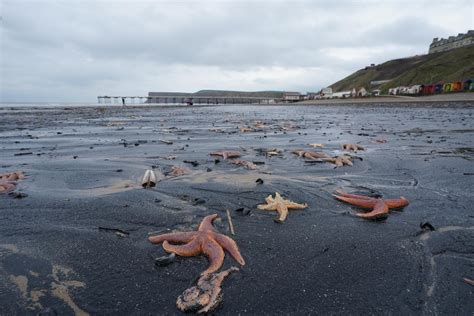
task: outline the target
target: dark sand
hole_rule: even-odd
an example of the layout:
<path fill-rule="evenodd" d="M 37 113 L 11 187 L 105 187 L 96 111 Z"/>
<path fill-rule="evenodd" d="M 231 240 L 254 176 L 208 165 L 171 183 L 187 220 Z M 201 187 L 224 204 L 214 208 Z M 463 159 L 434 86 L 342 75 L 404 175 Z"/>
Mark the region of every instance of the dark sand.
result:
<path fill-rule="evenodd" d="M 247 263 L 245 267 L 225 280 L 223 286 L 224 299 L 217 313 L 224 315 L 249 314 L 425 314 L 470 315 L 474 313 L 474 287 L 464 282 L 462 278 L 474 279 L 474 103 L 425 103 L 379 107 L 370 105 L 321 106 L 230 106 L 187 108 L 108 108 L 0 109 L 0 173 L 22 169 L 29 177 L 19 182 L 17 191 L 29 195 L 21 199 L 0 195 L 0 314 L 82 314 L 112 315 L 180 314 L 175 305 L 176 299 L 208 265 L 205 257 L 181 258 L 167 267 L 155 267 L 152 258 L 164 255 L 163 247 L 148 243 L 147 234 L 153 231 L 194 230 L 204 216 L 217 212 L 223 219 L 215 224 L 220 233 L 229 234 L 225 210 L 231 211 L 236 232 L 234 237 Z M 389 198 L 404 195 L 412 203 L 402 211 L 393 211 L 385 221 L 367 221 L 354 216 L 356 209 L 333 199 L 331 193 L 338 188 L 365 193 L 377 193 Z M 329 164 L 309 164 L 290 153 L 292 149 L 307 148 L 307 143 L 323 143 L 325 152 L 337 154 L 341 143 L 360 143 L 367 148 L 353 166 L 335 169 Z M 255 206 L 276 191 L 295 201 L 309 203 L 309 209 L 292 211 L 284 224 L 274 223 L 275 214 L 257 210 Z M 167 172 L 173 164 L 191 169 L 190 175 L 162 181 L 154 189 L 145 190 L 138 186 L 145 169 L 153 167 Z M 266 162 L 255 172 L 222 161 L 216 165 L 209 152 L 222 149 L 239 150 L 243 148 L 246 160 Z M 257 120 L 263 120 L 269 127 L 261 132 L 239 133 L 237 127 Z M 258 155 L 254 148 L 276 147 L 284 150 L 283 156 L 268 158 Z M 98 230 L 99 226 L 122 229 L 130 234 L 122 238 L 111 231 Z M 437 231 L 421 233 L 420 222 L 430 222 Z M 224 269 L 237 263 L 227 254 Z M 299 128 L 281 131 L 279 126 L 287 123 Z M 374 138 L 386 138 L 386 144 L 371 143 Z M 199 166 L 186 165 L 183 160 L 197 160 Z M 234 210 L 242 207 L 251 211 L 250 216 Z M 162 143 L 159 139 L 171 140 L 173 145 Z M 160 159 L 175 154 L 176 160 Z M 258 178 L 264 179 L 264 185 L 255 184 Z M 212 133 L 211 128 L 223 129 Z"/>

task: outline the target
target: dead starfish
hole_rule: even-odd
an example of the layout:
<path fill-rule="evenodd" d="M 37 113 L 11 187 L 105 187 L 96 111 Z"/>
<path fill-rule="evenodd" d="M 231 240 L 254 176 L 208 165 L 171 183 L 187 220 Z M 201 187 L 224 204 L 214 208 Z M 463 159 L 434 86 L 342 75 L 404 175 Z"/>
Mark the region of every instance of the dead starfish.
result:
<path fill-rule="evenodd" d="M 222 156 L 224 160 L 228 158 L 236 158 L 241 156 L 241 153 L 237 151 L 217 151 L 219 152 L 214 152 L 210 153 L 210 155 L 215 156 Z"/>
<path fill-rule="evenodd" d="M 301 204 L 295 203 L 290 200 L 286 200 L 282 198 L 280 194 L 276 191 L 274 199 L 270 194 L 266 199 L 267 204 L 261 204 L 256 207 L 261 210 L 273 211 L 277 211 L 279 214 L 279 218 L 274 220 L 280 223 L 284 222 L 287 217 L 289 209 L 303 209 L 308 207 L 307 203 Z"/>
<path fill-rule="evenodd" d="M 0 181 L 14 181 L 22 179 L 26 178 L 25 177 L 24 173 L 21 171 L 15 171 L 15 172 L 0 174 Z"/>
<path fill-rule="evenodd" d="M 344 166 L 345 165 L 353 166 L 352 159 L 352 157 L 350 156 L 345 155 L 342 155 L 333 157 L 326 158 L 322 158 L 323 161 L 329 162 L 335 164 L 336 167 L 335 168 Z"/>
<path fill-rule="evenodd" d="M 15 172 L 0 174 L 0 194 L 3 193 L 8 193 L 14 191 L 16 188 L 16 182 L 14 181 L 20 180 L 25 178 L 24 172 L 20 171 L 15 171 Z"/>
<path fill-rule="evenodd" d="M 348 151 L 355 151 L 355 152 L 359 150 L 364 150 L 366 149 L 362 146 L 357 144 L 342 144 L 341 146 L 343 150 Z"/>
<path fill-rule="evenodd" d="M 258 169 L 257 165 L 252 162 L 243 160 L 233 160 L 231 163 L 236 165 L 245 167 L 246 168 L 251 170 L 255 170 Z"/>
<path fill-rule="evenodd" d="M 178 308 L 184 312 L 197 311 L 197 313 L 208 313 L 215 309 L 222 300 L 221 285 L 225 277 L 226 277 L 231 273 L 235 271 L 240 271 L 237 267 L 232 267 L 219 273 L 211 273 L 203 275 L 199 278 L 196 285 L 184 291 L 178 298 L 176 302 Z"/>
<path fill-rule="evenodd" d="M 205 217 L 199 226 L 198 231 L 192 232 L 184 232 L 172 233 L 148 237 L 149 241 L 155 244 L 163 242 L 163 247 L 166 252 L 173 253 L 182 256 L 195 256 L 201 253 L 205 254 L 208 258 L 210 262 L 209 267 L 201 274 L 203 275 L 217 271 L 222 266 L 224 259 L 224 248 L 236 261 L 243 266 L 245 262 L 240 253 L 237 244 L 230 238 L 214 231 L 212 223 L 218 216 L 216 213 Z M 179 243 L 185 245 L 173 245 L 168 242 Z"/>
<path fill-rule="evenodd" d="M 309 159 L 315 160 L 323 158 L 331 158 L 326 154 L 321 152 L 317 152 L 301 150 L 297 150 L 293 151 L 293 153 L 298 155 L 298 157 L 301 157 Z"/>
<path fill-rule="evenodd" d="M 343 201 L 352 205 L 360 207 L 366 209 L 371 209 L 372 211 L 365 213 L 356 213 L 356 215 L 365 219 L 376 219 L 382 217 L 386 217 L 388 214 L 390 209 L 397 208 L 402 208 L 408 205 L 409 201 L 405 198 L 401 197 L 398 199 L 384 199 L 352 194 L 349 194 L 341 190 L 337 190 L 333 196 L 337 199 Z"/>
<path fill-rule="evenodd" d="M 171 171 L 172 172 L 169 172 L 168 176 L 175 177 L 181 176 L 186 174 L 188 173 L 188 169 L 177 166 L 172 166 Z"/>

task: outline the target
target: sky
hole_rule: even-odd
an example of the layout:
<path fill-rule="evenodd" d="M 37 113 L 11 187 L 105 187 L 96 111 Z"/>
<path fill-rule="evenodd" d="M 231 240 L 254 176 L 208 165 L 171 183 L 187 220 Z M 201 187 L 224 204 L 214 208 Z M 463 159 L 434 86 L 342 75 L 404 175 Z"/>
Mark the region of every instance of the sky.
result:
<path fill-rule="evenodd" d="M 474 29 L 474 2 L 470 0 L 383 0 L 259 1 L 150 1 L 46 0 L 40 1 L 0 0 L 0 102 L 95 102 L 98 95 L 131 95 L 144 96 L 150 91 L 171 91 L 192 92 L 205 89 L 242 90 L 248 91 L 277 90 L 308 92 L 317 91 L 372 63 L 378 64 L 388 60 L 427 53 L 428 47 L 434 37 L 446 37 Z"/>

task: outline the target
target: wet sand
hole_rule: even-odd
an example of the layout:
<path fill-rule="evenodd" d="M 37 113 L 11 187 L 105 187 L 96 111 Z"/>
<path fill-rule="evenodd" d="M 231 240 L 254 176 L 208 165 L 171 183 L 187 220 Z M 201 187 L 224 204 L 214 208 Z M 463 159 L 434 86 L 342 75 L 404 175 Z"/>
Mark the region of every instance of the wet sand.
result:
<path fill-rule="evenodd" d="M 115 314 L 181 314 L 174 305 L 177 298 L 209 264 L 205 257 L 181 258 L 167 267 L 156 267 L 152 258 L 165 255 L 161 245 L 152 245 L 147 240 L 148 233 L 194 230 L 205 215 L 216 213 L 222 218 L 215 225 L 219 232 L 230 235 L 226 212 L 230 209 L 236 234 L 234 238 L 246 262 L 243 268 L 226 279 L 223 284 L 224 299 L 216 314 L 423 314 L 470 315 L 474 313 L 473 287 L 462 278 L 474 279 L 474 196 L 474 103 L 426 103 L 383 106 L 364 104 L 337 106 L 245 106 L 96 108 L 0 108 L 0 173 L 23 170 L 28 178 L 19 181 L 17 191 L 28 195 L 22 199 L 0 195 L 0 314 Z M 384 221 L 369 221 L 353 216 L 358 210 L 332 198 L 331 193 L 340 187 L 353 192 L 378 194 L 388 198 L 407 197 L 411 203 L 402 211 L 393 211 Z M 341 143 L 361 143 L 367 150 L 358 152 L 354 165 L 337 168 L 325 163 L 306 163 L 290 152 L 295 149 L 310 149 L 309 142 L 326 144 L 322 151 L 338 155 Z M 264 202 L 266 196 L 277 191 L 295 201 L 309 204 L 308 209 L 291 211 L 284 225 L 275 223 L 276 214 L 257 210 L 256 205 Z M 175 178 L 166 178 L 151 189 L 140 188 L 140 177 L 150 168 L 167 173 L 173 165 L 186 167 L 191 173 Z M 222 149 L 242 151 L 244 160 L 263 162 L 257 170 L 248 170 L 211 157 L 208 153 Z M 267 157 L 259 155 L 256 149 L 274 147 L 284 150 L 281 156 Z M 260 120 L 265 127 L 258 131 L 241 133 L 239 127 L 253 124 Z M 429 222 L 436 231 L 422 231 L 419 223 Z M 238 264 L 227 254 L 223 269 Z M 119 234 L 98 227 L 116 228 L 129 234 Z M 388 142 L 380 144 L 372 141 L 378 138 Z M 195 167 L 184 160 L 198 162 Z"/>

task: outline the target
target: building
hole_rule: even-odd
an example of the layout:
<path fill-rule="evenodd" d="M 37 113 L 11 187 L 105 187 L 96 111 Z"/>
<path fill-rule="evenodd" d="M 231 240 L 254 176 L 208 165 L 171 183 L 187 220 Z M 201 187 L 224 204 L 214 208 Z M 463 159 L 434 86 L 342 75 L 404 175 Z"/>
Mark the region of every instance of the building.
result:
<path fill-rule="evenodd" d="M 332 98 L 350 98 L 351 96 L 351 90 L 347 90 L 349 91 L 345 91 L 333 92 L 332 94 Z"/>
<path fill-rule="evenodd" d="M 283 96 L 283 100 L 285 101 L 289 101 L 293 102 L 298 101 L 301 99 L 301 93 L 297 92 L 284 92 Z"/>
<path fill-rule="evenodd" d="M 474 44 L 474 30 L 469 30 L 466 34 L 460 33 L 456 36 L 451 36 L 446 39 L 442 38 L 440 39 L 434 38 L 429 48 L 429 54 L 434 53 L 446 51 L 457 48 L 465 46 Z"/>
<path fill-rule="evenodd" d="M 359 97 L 363 97 L 367 96 L 368 92 L 367 94 L 367 90 L 363 87 L 359 88 L 357 91 L 357 95 L 355 96 Z"/>
<path fill-rule="evenodd" d="M 333 93 L 332 88 L 328 87 L 329 88 L 323 88 L 320 93 L 321 98 L 325 99 L 328 98 L 332 98 Z"/>

